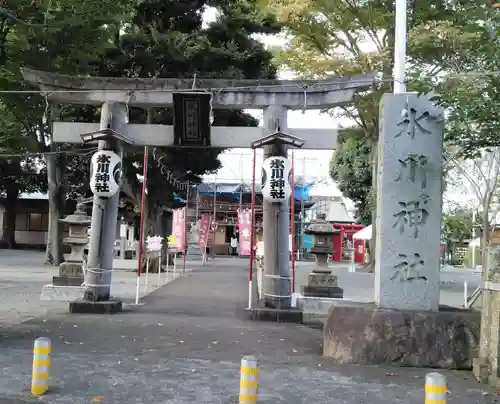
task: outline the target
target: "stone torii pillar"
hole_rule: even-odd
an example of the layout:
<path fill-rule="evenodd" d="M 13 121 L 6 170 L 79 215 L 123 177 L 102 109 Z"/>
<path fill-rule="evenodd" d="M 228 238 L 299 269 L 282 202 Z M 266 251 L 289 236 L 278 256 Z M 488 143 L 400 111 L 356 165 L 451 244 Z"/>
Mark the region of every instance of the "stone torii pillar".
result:
<path fill-rule="evenodd" d="M 265 306 L 270 308 L 291 309 L 292 294 L 289 252 L 290 212 L 290 203 L 295 203 L 289 200 L 277 204 L 263 199 L 264 262 L 263 293 Z M 287 125 L 287 108 L 279 105 L 271 105 L 264 109 L 264 127 L 270 134 L 252 143 L 252 148 L 262 147 L 264 151 L 264 160 L 271 157 L 287 157 L 289 146 L 300 148 L 305 144 L 304 140 L 284 133 Z"/>
<path fill-rule="evenodd" d="M 110 313 L 122 311 L 122 301 L 110 300 L 110 294 L 114 253 L 114 247 L 116 236 L 120 190 L 110 198 L 103 198 L 95 194 L 93 200 L 92 215 L 89 242 L 89 248 L 85 278 L 85 286 L 84 299 L 71 302 L 68 310 L 72 313 Z M 128 121 L 127 105 L 120 103 L 107 103 L 102 104 L 100 129 L 95 132 L 81 134 L 82 143 L 98 142 L 98 150 L 112 150 L 122 157 L 122 141 L 132 144 L 132 141 L 119 134 Z"/>

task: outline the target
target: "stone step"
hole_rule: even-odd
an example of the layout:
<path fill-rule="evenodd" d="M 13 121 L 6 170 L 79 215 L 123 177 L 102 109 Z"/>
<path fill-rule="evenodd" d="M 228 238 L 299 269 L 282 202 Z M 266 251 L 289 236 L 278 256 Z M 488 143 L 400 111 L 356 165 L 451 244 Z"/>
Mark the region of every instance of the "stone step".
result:
<path fill-rule="evenodd" d="M 80 286 L 82 285 L 84 281 L 84 277 L 82 276 L 53 276 L 53 285 L 56 286 Z"/>
<path fill-rule="evenodd" d="M 337 298 L 343 298 L 343 289 L 339 287 L 335 286 L 326 286 L 308 285 L 301 288 L 302 294 L 307 297 L 316 297 Z"/>

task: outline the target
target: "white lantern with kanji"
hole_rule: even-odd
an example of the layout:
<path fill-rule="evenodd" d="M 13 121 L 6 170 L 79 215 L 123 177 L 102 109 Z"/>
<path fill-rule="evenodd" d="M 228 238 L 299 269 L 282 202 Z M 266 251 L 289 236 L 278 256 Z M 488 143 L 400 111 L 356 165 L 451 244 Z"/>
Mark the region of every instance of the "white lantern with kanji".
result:
<path fill-rule="evenodd" d="M 268 158 L 263 162 L 261 183 L 262 185 L 262 194 L 264 199 L 271 202 L 283 202 L 288 200 L 291 195 L 291 181 L 292 171 L 291 162 L 286 157 L 276 156 Z"/>
<path fill-rule="evenodd" d="M 99 197 L 108 198 L 116 194 L 120 188 L 122 167 L 121 158 L 117 154 L 110 150 L 99 150 L 91 157 L 91 166 L 90 187 L 92 192 Z"/>

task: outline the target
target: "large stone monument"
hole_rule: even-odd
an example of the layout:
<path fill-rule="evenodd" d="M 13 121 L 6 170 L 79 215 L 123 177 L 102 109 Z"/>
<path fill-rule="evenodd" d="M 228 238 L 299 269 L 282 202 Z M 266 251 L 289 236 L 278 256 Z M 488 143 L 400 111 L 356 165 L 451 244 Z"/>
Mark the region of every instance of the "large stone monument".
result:
<path fill-rule="evenodd" d="M 342 363 L 382 364 L 425 367 L 470 369 L 477 345 L 474 330 L 478 328 L 479 318 L 477 313 L 451 308 L 439 310 L 440 284 L 440 235 L 441 223 L 443 114 L 427 98 L 408 93 L 404 94 L 385 94 L 380 105 L 380 127 L 378 152 L 375 290 L 375 303 L 338 302 L 331 308 L 324 326 L 323 354 Z"/>
<path fill-rule="evenodd" d="M 478 353 L 473 362 L 473 373 L 478 382 L 488 384 L 496 388 L 500 388 L 500 315 L 499 311 L 500 305 L 500 244 L 489 246 L 485 268 L 483 299 L 483 305 L 481 313 L 480 341 Z"/>
<path fill-rule="evenodd" d="M 411 94 L 384 94 L 381 106 L 378 154 L 376 243 L 375 256 L 375 303 L 380 307 L 396 309 L 419 310 L 438 310 L 440 293 L 439 286 L 442 191 L 443 112 L 435 108 L 427 98 Z"/>
<path fill-rule="evenodd" d="M 307 297 L 343 298 L 343 290 L 338 286 L 337 277 L 331 273 L 331 269 L 328 266 L 328 255 L 333 253 L 333 235 L 339 232 L 334 227 L 326 221 L 326 214 L 320 212 L 315 219 L 305 230 L 305 234 L 310 234 L 313 238 L 313 246 L 310 251 L 315 257 L 316 263 L 315 267 L 308 276 L 308 285 L 302 287 L 302 294 Z"/>

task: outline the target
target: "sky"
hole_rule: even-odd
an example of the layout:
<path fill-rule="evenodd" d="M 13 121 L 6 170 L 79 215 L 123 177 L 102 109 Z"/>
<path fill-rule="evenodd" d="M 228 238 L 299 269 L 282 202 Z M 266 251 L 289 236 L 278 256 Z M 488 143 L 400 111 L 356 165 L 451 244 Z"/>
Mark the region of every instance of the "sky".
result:
<path fill-rule="evenodd" d="M 216 175 L 210 175 L 206 176 L 207 181 L 227 182 L 232 181 L 251 181 L 252 177 L 252 151 L 249 149 L 232 149 L 220 155 L 220 159 L 223 166 Z M 294 150 L 295 172 L 297 176 L 309 178 L 326 178 L 328 175 L 328 164 L 333 151 Z M 318 111 L 314 110 L 308 110 L 303 113 L 300 111 L 288 111 L 288 128 L 304 128 L 319 129 L 336 128 L 339 126 L 332 117 L 327 114 L 322 114 Z M 260 35 L 256 37 L 267 46 L 271 46 L 283 44 L 284 40 L 277 36 L 266 36 Z M 210 8 L 205 11 L 204 18 L 205 22 L 208 23 L 215 20 L 216 16 L 215 9 Z M 263 160 L 262 155 L 262 150 L 257 150 L 256 172 L 260 174 L 260 169 Z M 279 79 L 294 79 L 294 73 L 287 71 L 282 71 L 279 75 Z M 262 110 L 247 110 L 247 112 L 262 120 Z M 257 173 L 257 181 L 260 177 Z"/>

